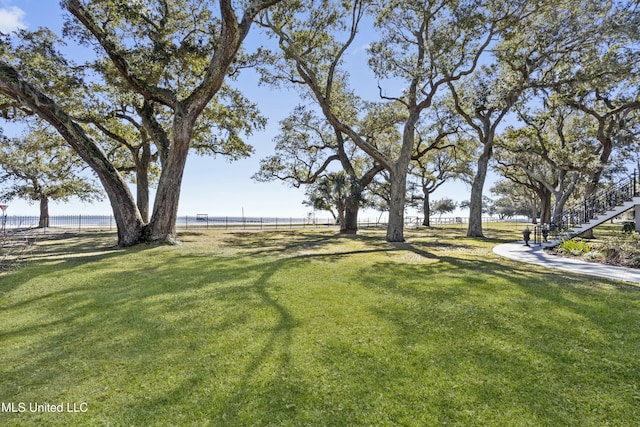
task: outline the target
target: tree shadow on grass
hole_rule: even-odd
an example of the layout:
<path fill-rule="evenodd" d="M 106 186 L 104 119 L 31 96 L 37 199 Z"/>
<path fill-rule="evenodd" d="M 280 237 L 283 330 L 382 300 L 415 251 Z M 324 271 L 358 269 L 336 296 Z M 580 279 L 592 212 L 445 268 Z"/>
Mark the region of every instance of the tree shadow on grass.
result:
<path fill-rule="evenodd" d="M 245 232 L 236 232 L 227 234 L 222 241 L 224 245 L 243 250 L 254 256 L 263 255 L 294 256 L 302 252 L 307 253 L 311 251 L 329 251 L 336 246 L 355 239 L 362 241 L 373 241 L 374 238 L 361 235 L 342 235 L 332 231 L 325 232 L 297 230 L 293 231 L 286 231 L 274 230 L 272 231 L 262 231 L 258 233 L 249 231 Z"/>
<path fill-rule="evenodd" d="M 298 269 L 305 263 L 305 259 L 248 260 L 235 257 L 217 257 L 214 262 L 204 256 L 176 255 L 133 268 L 128 262 L 126 271 L 92 275 L 91 282 L 48 289 L 40 295 L 8 301 L 2 309 L 22 314 L 30 311 L 34 313 L 14 323 L 4 323 L 0 335 L 4 364 L 2 370 L 4 398 L 14 401 L 88 401 L 97 419 L 110 419 L 115 423 L 139 425 L 161 423 L 171 419 L 177 422 L 180 411 L 202 411 L 200 419 L 234 419 L 250 402 L 246 399 L 268 365 L 283 371 L 288 370 L 288 349 L 295 320 L 286 308 L 271 295 L 272 276 L 293 262 Z M 82 274 L 78 269 L 90 270 L 94 261 L 118 264 L 119 258 L 132 255 L 130 249 L 123 253 L 116 253 L 61 262 L 57 267 L 59 275 Z M 50 415 L 37 414 L 29 418 L 34 422 L 51 422 Z M 276 386 L 291 394 L 301 391 L 287 383 Z M 72 419 L 63 415 L 58 421 L 66 425 Z M 226 378 L 226 368 L 236 372 Z M 19 283 L 27 283 L 30 278 L 24 277 Z M 221 384 L 216 383 L 216 378 L 223 378 Z"/>
<path fill-rule="evenodd" d="M 61 276 L 63 272 L 93 262 L 99 263 L 110 258 L 117 258 L 125 255 L 142 251 L 147 248 L 139 247 L 126 249 L 116 249 L 109 245 L 111 232 L 97 238 L 66 233 L 57 235 L 50 235 L 43 239 L 38 238 L 33 246 L 21 261 L 21 269 L 4 275 L 0 283 L 0 294 L 7 294 L 34 278 L 50 274 L 56 270 Z M 29 274 L 21 274 L 22 270 L 27 270 Z"/>
<path fill-rule="evenodd" d="M 628 341 L 640 338 L 638 332 L 630 331 L 627 325 L 640 323 L 640 313 L 632 309 L 640 299 L 638 293 L 613 281 L 597 281 L 576 275 L 559 276 L 551 272 L 531 271 L 528 266 L 510 267 L 506 264 L 439 256 L 439 262 L 413 265 L 385 262 L 370 267 L 362 273 L 361 284 L 388 296 L 384 302 L 370 308 L 375 314 L 395 326 L 399 347 L 410 349 L 413 363 L 429 366 L 434 373 L 424 378 L 414 378 L 415 382 L 442 389 L 432 397 L 442 422 L 465 423 L 511 412 L 524 423 L 555 424 L 601 424 L 615 419 L 623 424 L 637 416 L 633 385 L 640 381 L 639 345 Z M 628 351 L 623 351 L 612 342 L 616 336 L 625 338 Z M 406 249 L 431 259 L 433 255 L 406 244 Z"/>
<path fill-rule="evenodd" d="M 214 255 L 167 250 L 160 253 L 141 248 L 58 262 L 58 277 L 77 277 L 77 283 L 50 283 L 50 288 L 3 303 L 3 312 L 17 320 L 0 322 L 3 399 L 17 401 L 86 401 L 90 404 L 89 424 L 103 422 L 126 425 L 174 424 L 209 421 L 217 425 L 292 424 L 341 425 L 375 423 L 356 418 L 358 413 L 378 411 L 379 423 L 415 423 L 418 419 L 457 423 L 485 419 L 480 410 L 529 413 L 528 421 L 572 421 L 565 406 L 570 396 L 564 391 L 585 387 L 585 395 L 594 398 L 593 387 L 581 380 L 581 369 L 602 369 L 591 358 L 562 347 L 570 327 L 575 349 L 602 346 L 599 337 L 582 337 L 579 321 L 603 325 L 600 334 L 615 333 L 616 325 L 607 325 L 600 309 L 593 305 L 603 295 L 571 285 L 568 278 L 551 285 L 554 276 L 512 263 L 434 255 L 424 243 L 388 244 L 375 237 L 344 238 L 341 245 L 320 232 L 282 243 L 275 233 L 270 247 L 285 248 L 276 256 L 256 256 L 271 253 L 239 241 L 235 243 L 247 253 Z M 382 323 L 373 326 L 348 321 L 339 332 L 345 337 L 317 336 L 308 354 L 323 370 L 310 372 L 294 358 L 292 347 L 298 344 L 296 330 L 307 327 L 301 320 L 300 307 L 291 302 L 291 290 L 298 288 L 304 299 L 304 283 L 291 284 L 291 277 L 304 277 L 314 264 L 317 273 L 355 255 L 376 256 L 376 260 L 352 271 L 343 271 L 345 299 L 358 289 L 368 289 L 366 301 L 355 299 L 352 304 L 363 305 Z M 627 361 L 598 347 L 596 354 L 613 362 L 611 369 L 602 371 L 602 384 L 619 381 L 618 392 L 630 382 L 619 376 Z M 410 265 L 376 255 L 412 253 L 427 262 Z M 614 309 L 628 312 L 623 320 L 637 324 L 638 316 L 618 298 Z M 60 413 L 59 424 L 80 424 L 88 420 Z M 343 401 L 329 407 L 330 391 L 341 389 Z M 35 414 L 28 421 L 51 424 L 51 414 Z M 384 325 L 392 325 L 394 333 L 381 339 L 376 330 Z M 29 286 L 33 266 L 17 281 Z M 385 346 L 385 359 L 372 351 L 376 345 Z M 584 401 L 577 401 L 573 407 L 588 413 Z M 428 411 L 419 408 L 428 399 L 435 405 Z M 315 377 L 320 372 L 336 375 L 328 380 Z M 130 263 L 128 257 L 139 257 L 140 264 Z M 323 390 L 314 382 L 330 382 Z M 331 281 L 328 274 L 317 285 Z"/>
<path fill-rule="evenodd" d="M 105 249 L 110 248 L 114 248 L 117 241 L 117 236 L 115 232 L 74 232 L 67 231 L 63 232 L 35 234 L 30 234 L 31 237 L 48 249 L 55 248 L 60 248 L 65 253 L 73 253 L 74 250 L 79 251 L 87 249 L 95 249 L 100 248 Z"/>
<path fill-rule="evenodd" d="M 271 420 L 285 422 L 300 403 L 309 379 L 291 364 L 290 348 L 296 319 L 274 294 L 274 276 L 292 269 L 302 272 L 314 259 L 329 263 L 342 257 L 397 249 L 388 246 L 381 249 L 363 247 L 341 252 L 330 251 L 332 243 L 326 235 L 320 234 L 289 242 L 279 258 L 228 255 L 211 257 L 177 251 L 161 255 L 148 253 L 144 247 L 73 257 L 64 257 L 71 249 L 52 248 L 52 253 L 62 256 L 56 262 L 54 275 L 50 265 L 32 265 L 26 273 L 14 275 L 12 288 L 2 290 L 8 293 L 17 286 L 29 284 L 32 278 L 47 274 L 54 279 L 46 287 L 4 301 L 3 310 L 16 321 L 3 323 L 0 334 L 5 362 L 2 374 L 6 397 L 16 401 L 88 401 L 97 419 L 103 417 L 117 424 L 151 424 L 174 420 L 180 411 L 202 411 L 200 419 L 211 419 L 223 424 L 244 425 L 254 423 L 262 413 Z M 48 414 L 37 414 L 30 418 L 33 422 L 51 422 Z M 73 243 L 75 250 L 85 253 L 95 248 Z M 71 419 L 63 415 L 58 421 L 66 425 Z M 130 262 L 130 257 L 140 257 L 140 265 Z M 326 253 L 308 254 L 309 247 Z M 327 423 L 335 418 L 328 414 Z"/>

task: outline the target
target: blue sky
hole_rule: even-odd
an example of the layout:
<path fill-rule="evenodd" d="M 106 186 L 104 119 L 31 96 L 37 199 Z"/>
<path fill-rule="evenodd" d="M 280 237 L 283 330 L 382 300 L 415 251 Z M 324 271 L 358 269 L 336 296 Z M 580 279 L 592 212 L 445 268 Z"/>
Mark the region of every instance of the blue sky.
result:
<path fill-rule="evenodd" d="M 248 71 L 238 79 L 237 85 L 250 100 L 257 103 L 263 115 L 269 119 L 266 129 L 251 136 L 247 141 L 255 147 L 255 152 L 250 158 L 232 162 L 222 158 L 201 157 L 193 155 L 189 157 L 183 181 L 178 215 L 194 215 L 204 213 L 211 215 L 229 215 L 262 216 L 303 217 L 312 211 L 301 203 L 305 199 L 303 190 L 293 188 L 281 182 L 257 183 L 250 178 L 258 170 L 260 159 L 273 153 L 273 139 L 278 131 L 278 122 L 285 117 L 300 100 L 297 93 L 271 89 L 257 84 L 257 77 Z M 0 0 L 0 31 L 6 32 L 16 28 L 35 29 L 43 25 L 58 32 L 62 24 L 62 14 L 58 0 Z M 51 203 L 50 210 L 51 215 L 86 214 L 111 214 L 110 204 L 106 201 L 99 203 L 88 204 L 78 201 L 63 203 Z M 361 88 L 370 87 L 373 94 L 377 94 L 376 82 L 366 76 L 366 51 L 362 48 L 356 48 L 351 54 L 352 61 L 363 65 L 361 72 L 351 72 L 355 77 L 353 83 Z M 463 184 L 451 183 L 444 186 L 432 196 L 432 200 L 447 197 L 460 201 L 468 198 L 469 189 Z M 18 199 L 9 203 L 8 215 L 38 215 L 38 206 Z M 254 25 L 246 42 L 258 45 L 262 39 L 258 29 Z M 0 121 L 0 125 L 7 135 L 11 135 L 11 126 Z M 377 218 L 378 213 L 364 211 L 360 217 Z M 318 212 L 321 217 L 329 214 Z M 408 211 L 411 216 L 416 213 Z"/>

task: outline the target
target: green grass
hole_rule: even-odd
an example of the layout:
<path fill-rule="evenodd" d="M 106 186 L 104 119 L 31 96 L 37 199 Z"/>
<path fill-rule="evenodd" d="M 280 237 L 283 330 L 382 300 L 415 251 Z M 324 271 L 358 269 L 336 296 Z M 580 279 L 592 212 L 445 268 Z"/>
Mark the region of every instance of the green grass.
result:
<path fill-rule="evenodd" d="M 25 403 L 26 413 L 0 413 L 1 425 L 397 426 L 461 425 L 496 426 L 630 426 L 640 420 L 640 290 L 620 283 L 552 271 L 499 258 L 490 252 L 494 244 L 519 238 L 516 228 L 487 229 L 488 239 L 467 239 L 459 226 L 407 232 L 408 244 L 386 244 L 381 231 L 366 231 L 355 237 L 339 237 L 328 231 L 203 232 L 182 234 L 180 247 L 146 246 L 125 250 L 107 249 L 114 236 L 95 234 L 42 239 L 32 251 L 32 259 L 16 271 L 0 275 L 0 402 Z M 30 413 L 28 403 L 82 404 L 83 413 Z"/>

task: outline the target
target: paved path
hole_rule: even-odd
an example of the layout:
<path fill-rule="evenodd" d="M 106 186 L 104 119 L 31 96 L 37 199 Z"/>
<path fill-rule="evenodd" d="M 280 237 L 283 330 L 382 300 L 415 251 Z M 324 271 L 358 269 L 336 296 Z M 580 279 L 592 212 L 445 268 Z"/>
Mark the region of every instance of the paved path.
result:
<path fill-rule="evenodd" d="M 595 262 L 588 262 L 576 259 L 552 255 L 544 251 L 542 246 L 534 245 L 527 247 L 521 242 L 496 245 L 493 249 L 493 252 L 501 256 L 515 260 L 570 272 L 595 276 L 610 279 L 638 283 L 640 283 L 640 269 L 635 269 L 608 265 Z"/>

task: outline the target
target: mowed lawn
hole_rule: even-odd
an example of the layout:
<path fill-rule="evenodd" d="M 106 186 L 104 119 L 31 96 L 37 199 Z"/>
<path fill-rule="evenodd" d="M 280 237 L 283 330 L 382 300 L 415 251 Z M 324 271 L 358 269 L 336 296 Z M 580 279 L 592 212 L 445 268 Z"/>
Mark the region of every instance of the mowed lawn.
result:
<path fill-rule="evenodd" d="M 330 230 L 280 231 L 206 231 L 181 234 L 181 246 L 144 246 L 128 249 L 108 249 L 115 236 L 96 233 L 43 237 L 31 252 L 30 260 L 0 277 L 0 425 L 54 425 L 379 426 L 479 425 L 484 426 L 632 426 L 640 423 L 640 288 L 616 282 L 563 273 L 499 258 L 490 251 L 495 244 L 519 238 L 517 230 L 487 230 L 488 239 L 468 239 L 461 228 L 408 231 L 406 244 L 385 243 L 383 231 L 363 231 L 359 236 L 343 237 Z"/>

